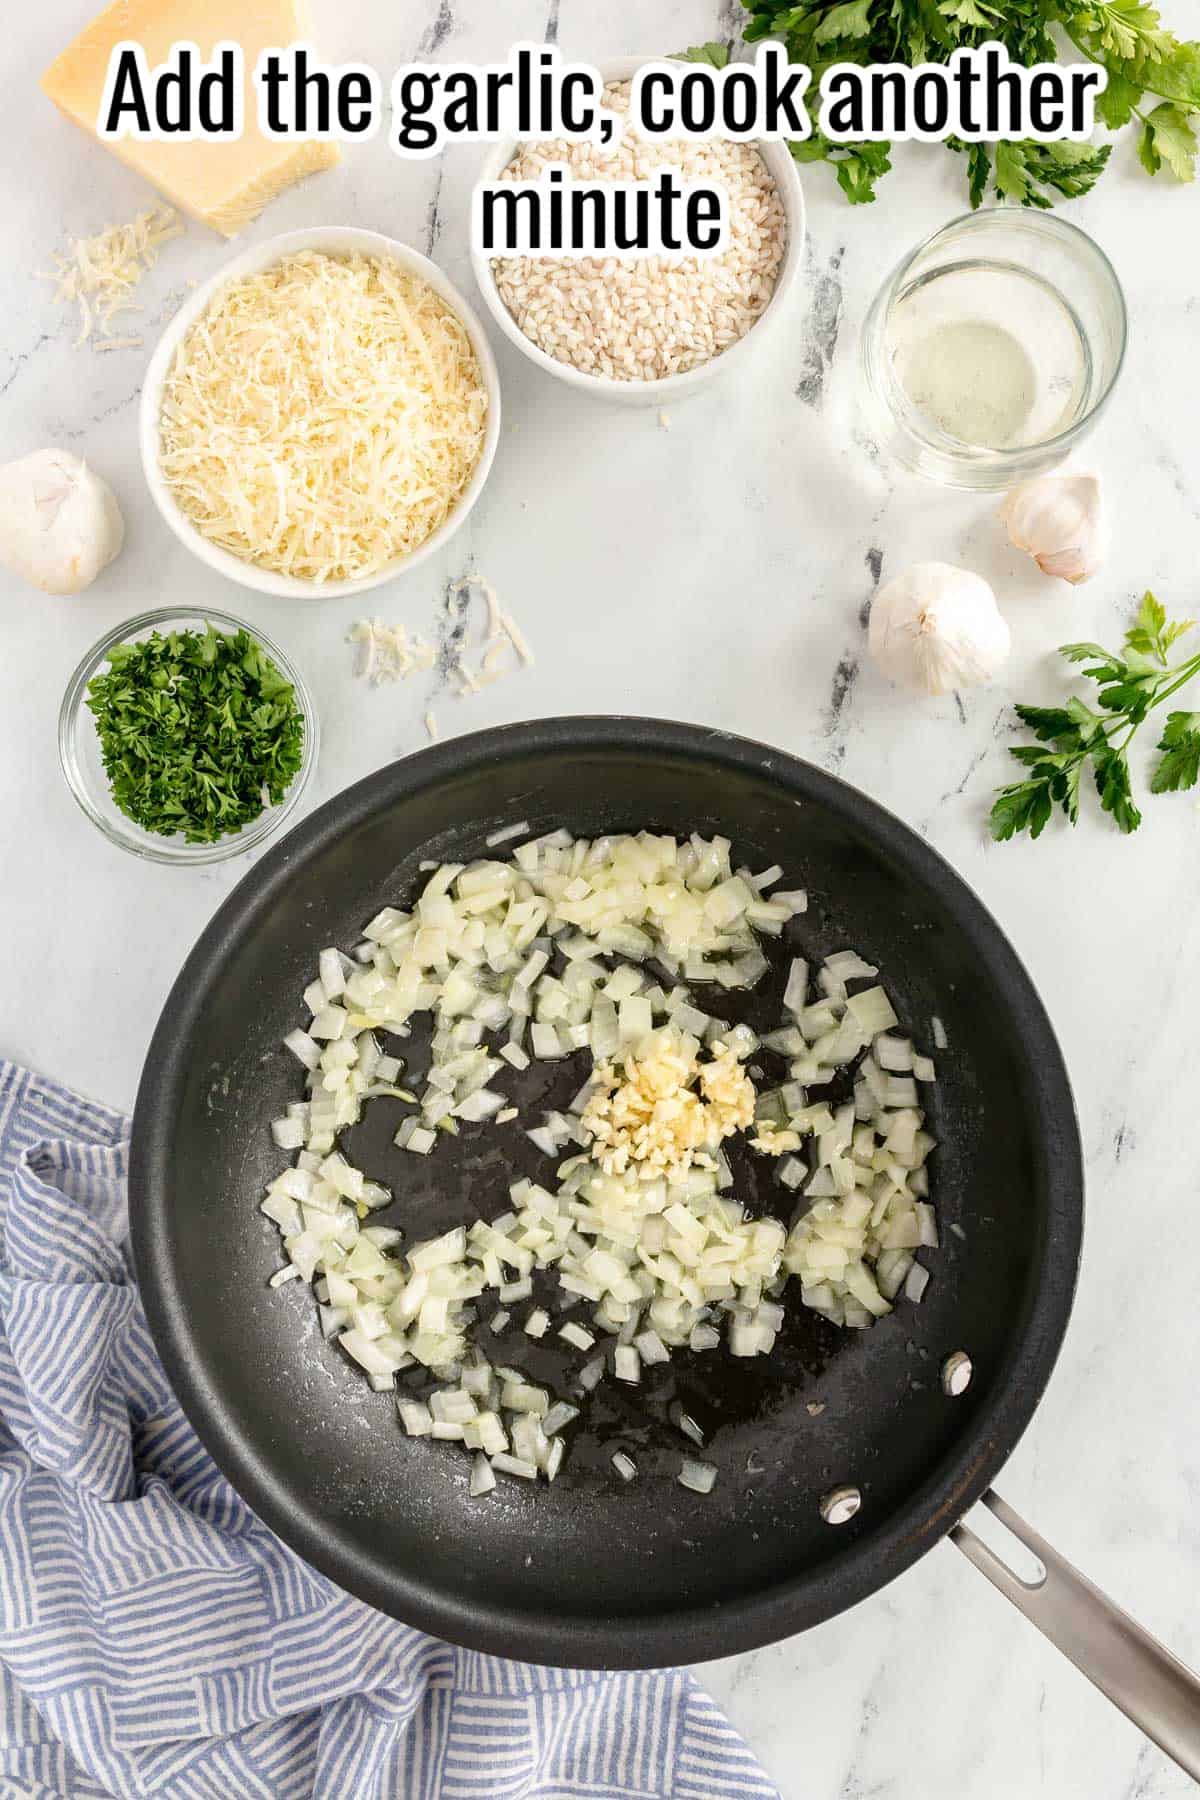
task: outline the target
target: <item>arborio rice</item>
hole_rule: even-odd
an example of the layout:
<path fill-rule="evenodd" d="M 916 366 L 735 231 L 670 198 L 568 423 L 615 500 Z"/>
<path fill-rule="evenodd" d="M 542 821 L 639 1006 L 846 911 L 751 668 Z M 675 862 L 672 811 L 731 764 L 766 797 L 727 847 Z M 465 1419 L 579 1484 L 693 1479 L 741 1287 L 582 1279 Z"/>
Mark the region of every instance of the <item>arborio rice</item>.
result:
<path fill-rule="evenodd" d="M 754 145 L 717 139 L 649 144 L 627 125 L 616 145 L 558 141 L 524 148 L 503 172 L 501 179 L 535 182 L 546 164 L 567 164 L 575 181 L 647 180 L 662 165 L 677 169 L 687 184 L 711 180 L 725 189 L 730 245 L 720 256 L 703 258 L 578 259 L 496 258 L 493 266 L 499 294 L 524 334 L 546 354 L 588 373 L 628 381 L 657 379 L 688 371 L 718 355 L 748 332 L 771 298 L 786 244 L 786 218 L 776 186 Z M 605 105 L 625 114 L 630 106 L 630 82 L 621 82 L 605 87 Z"/>

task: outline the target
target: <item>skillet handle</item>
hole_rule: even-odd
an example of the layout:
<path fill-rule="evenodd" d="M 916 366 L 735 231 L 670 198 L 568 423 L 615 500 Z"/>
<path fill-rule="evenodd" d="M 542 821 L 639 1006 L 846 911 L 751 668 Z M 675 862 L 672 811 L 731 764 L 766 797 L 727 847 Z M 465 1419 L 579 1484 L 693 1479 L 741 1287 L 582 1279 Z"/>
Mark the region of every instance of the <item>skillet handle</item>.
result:
<path fill-rule="evenodd" d="M 948 1535 L 961 1551 L 1065 1656 L 1151 1739 L 1195 1779 L 1200 1782 L 1200 1679 L 1055 1551 L 993 1491 L 985 1493 L 983 1503 L 1043 1565 L 1044 1579 L 1032 1582 L 1020 1577 L 962 1521 Z"/>

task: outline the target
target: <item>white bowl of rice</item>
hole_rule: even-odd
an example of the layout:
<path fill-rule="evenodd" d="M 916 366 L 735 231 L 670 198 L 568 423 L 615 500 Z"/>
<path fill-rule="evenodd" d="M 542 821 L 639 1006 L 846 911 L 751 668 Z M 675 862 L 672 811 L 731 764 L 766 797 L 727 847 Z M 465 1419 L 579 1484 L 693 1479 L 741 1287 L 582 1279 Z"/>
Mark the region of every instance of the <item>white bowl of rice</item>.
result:
<path fill-rule="evenodd" d="M 283 597 L 345 596 L 373 588 L 431 556 L 461 526 L 485 483 L 499 438 L 499 376 L 484 327 L 474 310 L 436 265 L 401 242 L 358 228 L 325 227 L 284 233 L 234 258 L 189 298 L 161 337 L 149 364 L 140 405 L 140 448 L 147 484 L 168 527 L 202 562 L 243 586 Z"/>
<path fill-rule="evenodd" d="M 781 318 L 799 276 L 805 231 L 803 194 L 796 164 L 785 142 L 670 139 L 648 146 L 627 128 L 619 144 L 599 151 L 592 143 L 525 145 L 515 140 L 492 146 L 480 171 L 480 181 L 533 180 L 546 163 L 566 163 L 577 181 L 635 180 L 634 157 L 651 152 L 654 166 L 676 167 L 686 182 L 710 180 L 727 188 L 732 243 L 713 258 L 560 259 L 529 257 L 492 258 L 473 246 L 472 263 L 484 304 L 506 337 L 534 364 L 573 386 L 625 404 L 662 406 L 738 365 L 752 343 Z M 627 57 L 600 64 L 607 106 L 626 111 L 633 74 L 651 58 Z"/>

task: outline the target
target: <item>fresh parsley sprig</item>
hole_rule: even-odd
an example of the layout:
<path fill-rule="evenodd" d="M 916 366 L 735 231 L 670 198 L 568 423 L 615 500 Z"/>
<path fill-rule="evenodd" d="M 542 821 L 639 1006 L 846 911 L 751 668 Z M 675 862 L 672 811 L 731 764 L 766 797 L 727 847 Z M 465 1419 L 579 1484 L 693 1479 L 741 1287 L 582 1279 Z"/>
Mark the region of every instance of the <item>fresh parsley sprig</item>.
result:
<path fill-rule="evenodd" d="M 305 725 L 292 685 L 246 629 L 224 634 L 209 623 L 204 631 L 171 631 L 118 645 L 109 653 L 107 669 L 88 683 L 86 704 L 95 717 L 103 764 L 116 806 L 147 831 L 196 843 L 212 842 L 239 830 L 281 799 L 301 766 Z"/>
<path fill-rule="evenodd" d="M 1196 129 L 1200 108 L 1200 42 L 1180 39 L 1163 26 L 1157 8 L 1143 0 L 743 0 L 749 16 L 744 35 L 748 42 L 774 36 L 784 40 L 790 59 L 812 68 L 814 92 L 831 64 L 945 63 L 954 51 L 997 40 L 1024 67 L 1059 59 L 1059 32 L 1077 56 L 1102 66 L 1109 79 L 1096 104 L 1097 120 L 1112 131 L 1136 124 L 1140 162 L 1153 175 L 1165 167 L 1184 182 L 1193 180 L 1198 149 Z M 982 202 L 990 187 L 998 198 L 1041 209 L 1088 192 L 1104 171 L 1111 145 L 1027 142 L 966 144 L 951 138 L 947 147 L 968 156 L 968 191 L 973 208 Z M 849 202 L 867 204 L 876 198 L 876 183 L 891 168 L 888 143 L 835 144 L 816 136 L 791 147 L 801 161 L 828 160 Z M 722 67 L 726 46 L 710 43 L 684 55 Z"/>
<path fill-rule="evenodd" d="M 1163 606 L 1148 592 L 1118 654 L 1090 641 L 1062 646 L 1060 653 L 1096 685 L 1094 707 L 1074 696 L 1061 707 L 1016 706 L 1017 715 L 1032 731 L 1038 742 L 1012 748 L 1009 753 L 1028 771 L 1024 779 L 1000 789 L 991 812 L 992 836 L 1001 842 L 1025 832 L 1037 839 L 1058 807 L 1073 825 L 1079 818 L 1081 778 L 1090 770 L 1102 807 L 1125 834 L 1138 829 L 1142 815 L 1133 799 L 1127 750 L 1146 717 L 1200 673 L 1200 653 L 1175 664 L 1168 659 L 1175 644 L 1194 627 L 1191 620 L 1170 621 Z M 1190 789 L 1200 780 L 1200 712 L 1173 711 L 1168 714 L 1150 784 L 1153 794 Z"/>

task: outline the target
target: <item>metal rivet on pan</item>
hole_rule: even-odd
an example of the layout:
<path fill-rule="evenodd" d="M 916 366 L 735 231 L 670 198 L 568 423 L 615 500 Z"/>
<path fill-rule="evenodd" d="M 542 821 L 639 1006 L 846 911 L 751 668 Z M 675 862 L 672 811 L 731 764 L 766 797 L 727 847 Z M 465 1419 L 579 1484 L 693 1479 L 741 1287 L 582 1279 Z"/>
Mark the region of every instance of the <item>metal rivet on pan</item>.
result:
<path fill-rule="evenodd" d="M 820 1513 L 825 1522 L 831 1525 L 845 1524 L 855 1516 L 861 1506 L 862 1498 L 860 1490 L 853 1486 L 841 1486 L 830 1491 L 820 1500 Z"/>
<path fill-rule="evenodd" d="M 972 1379 L 973 1369 L 970 1357 L 964 1351 L 956 1351 L 949 1356 L 942 1365 L 941 1376 L 943 1390 L 949 1397 L 958 1397 L 965 1393 Z"/>

